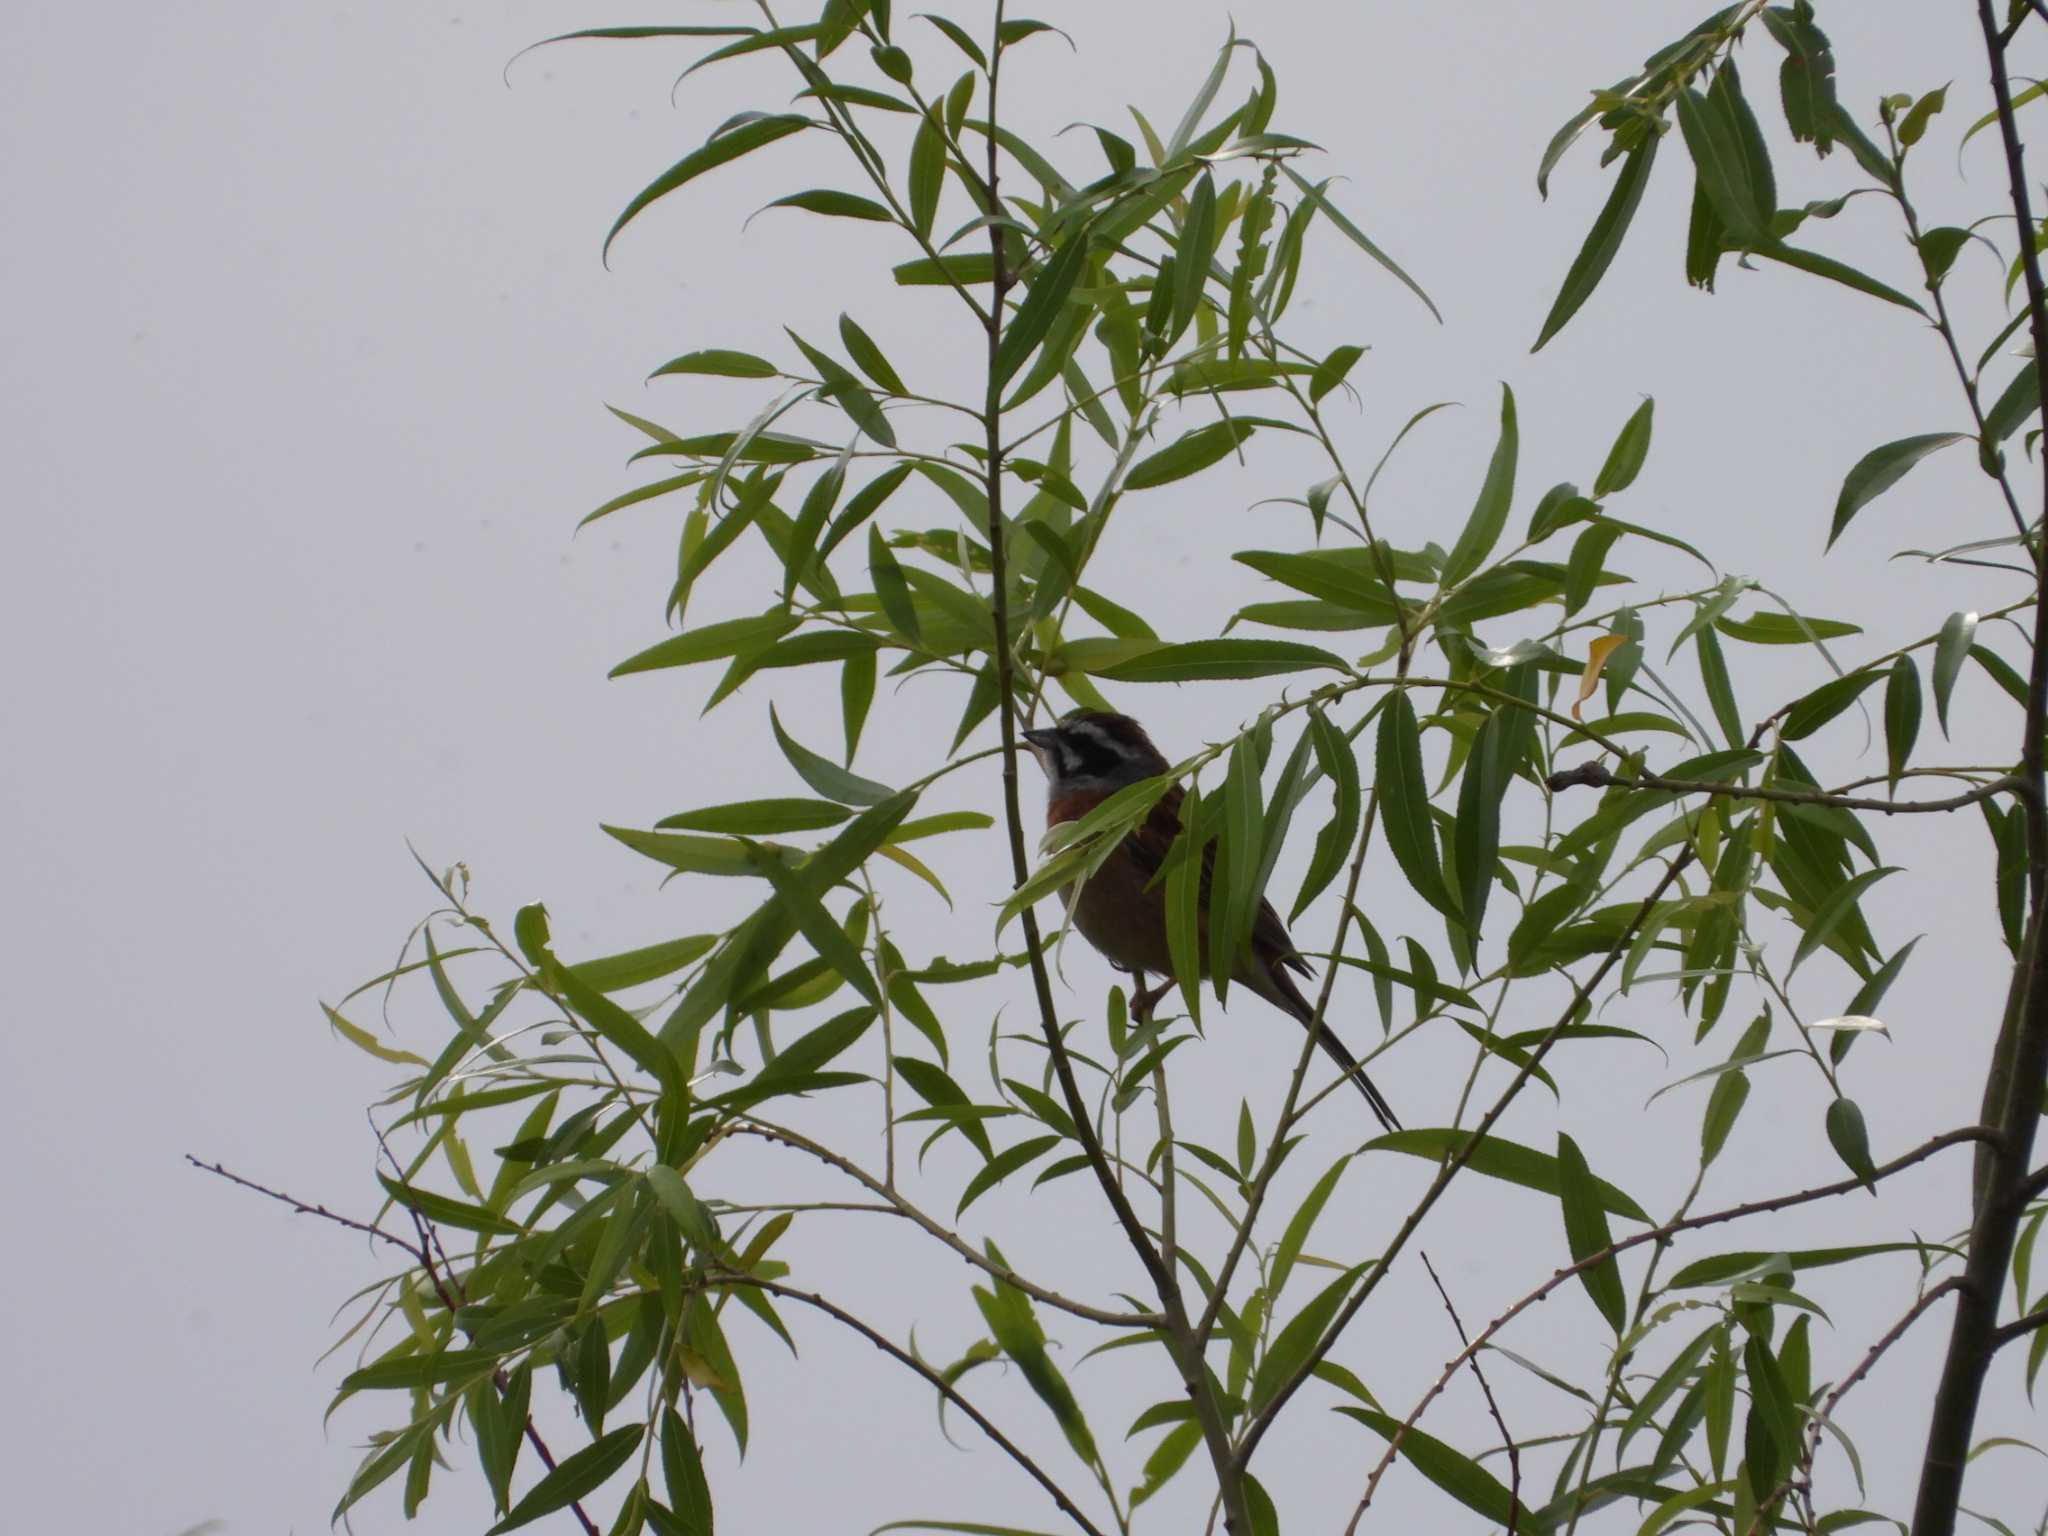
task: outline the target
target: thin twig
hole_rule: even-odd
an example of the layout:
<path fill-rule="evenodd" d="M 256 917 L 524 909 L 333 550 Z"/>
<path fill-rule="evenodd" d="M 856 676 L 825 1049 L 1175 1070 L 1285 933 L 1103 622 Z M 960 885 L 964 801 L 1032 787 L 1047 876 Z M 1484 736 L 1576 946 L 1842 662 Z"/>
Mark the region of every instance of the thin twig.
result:
<path fill-rule="evenodd" d="M 1245 1464 L 1274 1420 L 1369 1298 L 1454 1177 L 1461 1172 L 1583 1005 L 1628 949 L 1637 931 L 1694 856 L 1689 846 L 1678 852 L 1589 978 L 1574 985 L 1572 998 L 1459 1149 L 1447 1159 L 1356 1292 L 1349 1298 L 1323 1336 L 1274 1393 L 1245 1434 L 1238 1453 L 1240 1466 Z M 1352 1519 L 1350 1530 L 1355 1530 L 1362 1511 Z"/>
<path fill-rule="evenodd" d="M 883 1352 L 918 1375 L 979 1426 L 988 1438 L 1051 1495 L 1057 1506 L 1090 1536 L 1104 1535 L 1071 1500 L 1059 1485 L 942 1375 L 861 1320 L 821 1296 L 749 1274 L 715 1271 L 706 1274 L 705 1284 L 716 1286 L 744 1285 L 818 1309 L 855 1332 Z"/>
<path fill-rule="evenodd" d="M 341 1215 L 320 1204 L 312 1204 L 229 1171 L 219 1163 L 207 1163 L 188 1152 L 183 1156 L 191 1166 L 218 1176 L 231 1183 L 289 1206 L 297 1213 L 315 1216 L 340 1226 L 383 1241 L 398 1248 L 424 1268 L 426 1260 L 422 1250 L 404 1239 L 378 1226 Z"/>
<path fill-rule="evenodd" d="M 2048 1307 L 2042 1307 L 1996 1329 L 1992 1336 L 1993 1352 L 2048 1325 Z"/>
<path fill-rule="evenodd" d="M 1518 1445 L 1505 1423 L 1504 1418 L 1484 1374 L 1461 1319 L 1438 1274 L 1425 1253 L 1421 1253 L 1421 1260 L 1444 1304 L 1461 1342 L 1469 1354 L 1469 1364 L 1502 1439 L 1510 1470 L 1510 1504 L 1505 1536 L 1517 1536 L 1519 1519 L 1522 1509 L 1520 1498 L 1520 1461 Z"/>
<path fill-rule="evenodd" d="M 2020 790 L 2023 781 L 2010 774 L 1954 797 L 1930 801 L 1902 801 L 1777 786 L 1749 786 L 1725 782 L 1667 778 L 1656 774 L 1641 774 L 1623 779 L 1595 760 L 1551 774 L 1544 782 L 1553 793 L 1574 787 L 1616 788 L 1707 795 L 1730 799 L 1757 800 L 1871 811 L 1885 814 L 1947 812 L 1962 809 L 1996 795 Z"/>
<path fill-rule="evenodd" d="M 727 1126 L 727 1135 L 750 1135 L 806 1153 L 849 1176 L 886 1204 L 866 1209 L 886 1209 L 919 1227 L 971 1264 L 1038 1301 L 1087 1320 L 1118 1328 L 1155 1329 L 1162 1326 L 1165 1318 L 1155 1313 L 1109 1311 L 1078 1301 L 1034 1283 L 975 1249 L 958 1235 L 852 1161 L 797 1132 L 749 1115 Z"/>
<path fill-rule="evenodd" d="M 342 1227 L 380 1239 L 406 1252 L 429 1278 L 444 1305 L 453 1313 L 459 1305 L 431 1258 L 435 1242 L 432 1226 L 412 1206 L 405 1206 L 421 1236 L 418 1246 L 372 1224 L 360 1222 L 233 1173 L 217 1163 L 208 1164 L 188 1152 L 185 1159 L 194 1167 L 291 1207 L 295 1212 L 317 1216 Z M 558 1463 L 529 1413 L 524 1426 L 524 1435 L 547 1470 L 554 1471 Z M 569 1506 L 588 1536 L 598 1536 L 598 1528 L 577 1500 Z M 493 1385 L 502 1395 L 509 1379 L 501 1369 L 492 1374 Z"/>
<path fill-rule="evenodd" d="M 1570 1279 L 1646 1242 L 1666 1242 L 1677 1234 L 1854 1192 L 1866 1186 L 1860 1176 L 1786 1195 L 1750 1202 L 1651 1228 L 1617 1241 L 1553 1273 L 1544 1283 L 1520 1298 L 1489 1323 L 1465 1349 L 1448 1361 L 1401 1425 L 1402 1433 L 1413 1426 L 1465 1364 L 1526 1309 L 1541 1302 Z M 1980 1126 L 1949 1131 L 1872 1170 L 1871 1183 L 1882 1181 L 1951 1146 L 1985 1140 L 1991 1133 Z M 1391 1443 L 1370 1476 L 1361 1509 L 1369 1504 L 1379 1482 L 1395 1459 L 1396 1449 Z"/>
<path fill-rule="evenodd" d="M 1921 1295 L 1911 1308 L 1871 1345 L 1858 1365 L 1825 1397 L 1809 1426 L 1807 1444 L 1799 1465 L 1790 1470 L 1768 1497 L 1758 1501 L 1755 1515 L 1744 1536 L 1753 1536 L 1772 1527 L 1770 1512 L 1803 1477 L 1810 1482 L 1812 1464 L 1818 1452 L 1823 1423 L 1830 1422 L 1839 1403 L 1865 1377 L 1877 1362 L 1935 1302 L 1963 1286 L 1962 1276 L 1950 1276 Z"/>

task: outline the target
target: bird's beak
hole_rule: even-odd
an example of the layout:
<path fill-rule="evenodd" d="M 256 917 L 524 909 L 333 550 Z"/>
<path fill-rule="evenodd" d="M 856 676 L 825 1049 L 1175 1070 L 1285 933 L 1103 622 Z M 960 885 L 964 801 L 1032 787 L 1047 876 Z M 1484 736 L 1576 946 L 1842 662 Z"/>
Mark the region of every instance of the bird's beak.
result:
<path fill-rule="evenodd" d="M 1053 751 L 1057 732 L 1051 728 L 1037 728 L 1022 732 L 1020 737 L 1043 770 L 1053 760 Z"/>

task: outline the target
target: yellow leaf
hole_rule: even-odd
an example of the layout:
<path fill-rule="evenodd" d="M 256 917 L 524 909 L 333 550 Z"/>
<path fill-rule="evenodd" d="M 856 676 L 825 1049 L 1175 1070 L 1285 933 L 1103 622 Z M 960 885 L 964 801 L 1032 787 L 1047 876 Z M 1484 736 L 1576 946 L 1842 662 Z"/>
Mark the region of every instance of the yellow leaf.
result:
<path fill-rule="evenodd" d="M 1620 634 L 1608 634 L 1593 640 L 1589 647 L 1587 662 L 1571 712 L 1574 719 L 1580 719 L 1583 704 L 1594 692 L 1605 664 L 1612 654 L 1627 643 L 1630 637 Z"/>

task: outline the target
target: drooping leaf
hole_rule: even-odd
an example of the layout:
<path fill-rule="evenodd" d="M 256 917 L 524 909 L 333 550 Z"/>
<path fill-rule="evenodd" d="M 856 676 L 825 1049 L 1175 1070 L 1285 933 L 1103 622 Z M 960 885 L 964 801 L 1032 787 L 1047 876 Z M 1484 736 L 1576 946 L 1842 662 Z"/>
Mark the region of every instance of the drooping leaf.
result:
<path fill-rule="evenodd" d="M 1611 1246 L 1612 1240 L 1597 1184 L 1579 1148 L 1570 1136 L 1560 1133 L 1557 1158 L 1561 1204 L 1569 1249 L 1576 1264 Z M 1589 1297 L 1618 1336 L 1627 1322 L 1626 1304 L 1617 1260 L 1612 1255 L 1579 1272 L 1579 1278 Z"/>
<path fill-rule="evenodd" d="M 1609 268 L 1633 219 L 1649 177 L 1661 136 L 1651 132 L 1627 153 L 1609 196 L 1572 263 L 1531 351 L 1539 351 L 1571 319 L 1591 295 Z"/>
<path fill-rule="evenodd" d="M 1442 581 L 1446 587 L 1453 586 L 1478 569 L 1497 542 L 1504 527 L 1512 497 L 1518 452 L 1518 432 L 1513 391 L 1504 383 L 1498 437 L 1477 500 L 1444 565 Z"/>
<path fill-rule="evenodd" d="M 1254 430 L 1252 423 L 1232 418 L 1190 431 L 1166 447 L 1134 464 L 1123 479 L 1124 490 L 1149 489 L 1188 477 L 1228 457 Z"/>
<path fill-rule="evenodd" d="M 1412 888 L 1443 915 L 1457 923 L 1462 915 L 1443 878 L 1420 750 L 1419 730 L 1414 712 L 1404 692 L 1395 695 L 1383 709 L 1376 742 L 1375 783 L 1381 797 L 1383 822 L 1390 849 Z"/>
<path fill-rule="evenodd" d="M 1938 721 L 1946 739 L 1948 733 L 1948 705 L 1964 659 L 1969 654 L 1978 622 L 1978 615 L 1973 611 L 1953 613 L 1944 623 L 1937 640 L 1931 671 L 1931 681 Z"/>
<path fill-rule="evenodd" d="M 1836 503 L 1827 544 L 1831 547 L 1857 512 L 1903 478 L 1920 460 L 1948 445 L 1969 439 L 1968 433 L 1945 432 L 1928 434 L 1896 440 L 1871 451 L 1858 461 L 1845 479 Z"/>
<path fill-rule="evenodd" d="M 603 252 L 605 256 L 622 229 L 649 205 L 707 171 L 737 159 L 761 147 L 812 126 L 809 119 L 799 114 L 755 116 L 714 136 L 701 147 L 691 152 L 636 195 L 617 219 L 605 238 Z"/>
<path fill-rule="evenodd" d="M 1334 1410 L 1362 1423 L 1389 1442 L 1400 1432 L 1399 1453 L 1424 1477 L 1465 1506 L 1496 1525 L 1533 1529 L 1529 1511 L 1518 1506 L 1510 1491 L 1479 1464 L 1443 1442 L 1412 1426 L 1401 1432 L 1401 1422 L 1377 1410 L 1341 1404 Z"/>
<path fill-rule="evenodd" d="M 1561 1198 L 1562 1182 L 1556 1158 L 1536 1150 L 1492 1135 L 1479 1138 L 1466 1165 L 1475 1172 Z M 1460 1151 L 1473 1138 L 1471 1131 L 1452 1127 L 1405 1130 L 1386 1134 L 1368 1143 L 1362 1150 L 1391 1150 L 1435 1161 Z M 1641 1207 L 1620 1189 L 1595 1177 L 1592 1183 L 1603 1211 L 1647 1224 L 1650 1220 Z"/>

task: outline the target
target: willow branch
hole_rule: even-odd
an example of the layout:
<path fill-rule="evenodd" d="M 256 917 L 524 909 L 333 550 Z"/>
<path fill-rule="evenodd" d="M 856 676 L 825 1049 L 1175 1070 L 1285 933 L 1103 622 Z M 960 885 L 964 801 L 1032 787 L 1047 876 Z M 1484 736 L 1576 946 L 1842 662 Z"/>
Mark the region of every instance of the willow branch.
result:
<path fill-rule="evenodd" d="M 1520 1496 L 1521 1481 L 1519 1448 L 1507 1426 L 1457 1311 L 1433 1265 L 1424 1252 L 1421 1260 L 1444 1304 L 1469 1359 L 1471 1371 L 1479 1386 L 1490 1414 L 1501 1436 L 1510 1471 L 1510 1505 L 1504 1536 L 1517 1536 L 1519 1518 L 1522 1511 Z"/>
<path fill-rule="evenodd" d="M 990 1440 L 1047 1491 L 1059 1508 L 1089 1536 L 1104 1536 L 1048 1474 L 938 1372 L 864 1322 L 822 1296 L 748 1274 L 720 1271 L 707 1272 L 704 1283 L 711 1286 L 748 1286 L 819 1310 L 863 1337 L 876 1348 L 917 1374 L 976 1424 Z"/>
<path fill-rule="evenodd" d="M 952 1231 L 852 1161 L 796 1132 L 750 1116 L 728 1127 L 727 1134 L 752 1136 L 809 1154 L 855 1180 L 885 1203 L 864 1209 L 885 1210 L 907 1220 L 948 1247 L 963 1260 L 1040 1302 L 1105 1326 L 1135 1329 L 1157 1329 L 1165 1322 L 1157 1313 L 1111 1311 L 1088 1305 L 1034 1283 L 975 1249 Z"/>
<path fill-rule="evenodd" d="M 1871 811 L 1885 814 L 1951 812 L 1995 796 L 2020 790 L 2024 781 L 2010 774 L 1948 799 L 1925 801 L 1904 801 L 1777 786 L 1749 786 L 1723 782 L 1668 778 L 1650 773 L 1621 778 L 1599 762 L 1589 762 L 1548 775 L 1545 786 L 1555 792 L 1579 786 L 1659 791 Z"/>
<path fill-rule="evenodd" d="M 1863 1179 L 1854 1177 L 1795 1193 L 1763 1199 L 1668 1223 L 1624 1238 L 1559 1269 L 1541 1285 L 1520 1298 L 1489 1323 L 1460 1353 L 1451 1359 L 1400 1426 L 1403 1433 L 1412 1428 L 1461 1368 L 1518 1316 L 1576 1276 L 1644 1243 L 1669 1241 L 1676 1234 L 1857 1192 L 1865 1187 Z M 1987 1139 L 1991 1133 L 1980 1126 L 1949 1131 L 1872 1170 L 1871 1183 L 1882 1181 L 1950 1147 Z M 1379 1482 L 1396 1458 L 1396 1448 L 1391 1443 L 1369 1477 L 1364 1503 L 1368 1506 Z"/>
<path fill-rule="evenodd" d="M 1391 1265 L 1455 1177 L 1464 1167 L 1525 1085 L 1562 1032 L 1631 945 L 1636 932 L 1694 856 L 1689 845 L 1678 852 L 1590 977 L 1575 985 L 1569 1002 L 1459 1149 L 1448 1158 L 1356 1292 L 1349 1298 L 1321 1339 L 1278 1388 L 1244 1436 L 1238 1453 L 1240 1465 L 1244 1465 L 1287 1401 L 1309 1376 L 1383 1279 Z"/>

